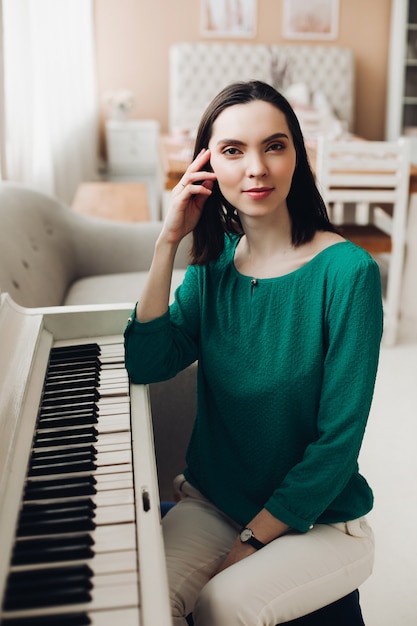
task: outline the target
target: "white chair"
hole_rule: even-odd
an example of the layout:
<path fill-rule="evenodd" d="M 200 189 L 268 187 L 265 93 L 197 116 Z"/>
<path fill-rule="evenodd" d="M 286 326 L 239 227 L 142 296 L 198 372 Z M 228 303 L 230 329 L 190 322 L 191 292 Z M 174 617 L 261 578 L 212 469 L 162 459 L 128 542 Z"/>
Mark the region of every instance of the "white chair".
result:
<path fill-rule="evenodd" d="M 384 345 L 391 346 L 395 344 L 396 340 L 400 309 L 400 300 L 405 248 L 408 199 L 409 195 L 410 149 L 408 142 L 404 137 L 395 142 L 350 140 L 346 141 L 329 140 L 322 136 L 317 141 L 316 174 L 318 185 L 328 208 L 331 220 L 345 237 L 368 251 L 380 263 L 382 274 L 386 273 L 386 285 L 384 285 Z"/>

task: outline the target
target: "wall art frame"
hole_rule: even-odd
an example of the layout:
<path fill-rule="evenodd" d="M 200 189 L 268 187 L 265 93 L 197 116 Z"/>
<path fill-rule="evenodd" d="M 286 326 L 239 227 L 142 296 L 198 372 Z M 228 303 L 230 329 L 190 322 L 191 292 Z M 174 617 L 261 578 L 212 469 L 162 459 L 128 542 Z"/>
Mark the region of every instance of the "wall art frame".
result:
<path fill-rule="evenodd" d="M 201 33 L 203 37 L 220 38 L 252 38 L 256 36 L 257 20 L 257 0 L 200 0 L 201 28 Z"/>
<path fill-rule="evenodd" d="M 339 18 L 339 0 L 284 0 L 283 11 L 283 34 L 285 39 L 308 40 L 334 40 L 338 38 Z"/>

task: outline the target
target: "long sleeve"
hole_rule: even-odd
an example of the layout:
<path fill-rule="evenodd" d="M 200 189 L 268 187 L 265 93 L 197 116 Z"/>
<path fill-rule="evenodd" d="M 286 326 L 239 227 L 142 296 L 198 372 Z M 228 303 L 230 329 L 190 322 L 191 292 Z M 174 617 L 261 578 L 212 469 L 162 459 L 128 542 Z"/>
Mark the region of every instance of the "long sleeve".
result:
<path fill-rule="evenodd" d="M 323 370 L 322 383 L 317 415 L 317 439 L 308 445 L 301 460 L 287 475 L 280 486 L 266 504 L 268 510 L 287 523 L 302 530 L 307 530 L 326 510 L 328 520 L 332 509 L 336 514 L 343 501 L 343 491 L 351 482 L 364 480 L 357 473 L 357 461 L 371 405 L 377 370 L 382 327 L 381 289 L 378 267 L 375 262 L 367 262 L 345 269 L 345 276 L 338 272 L 328 286 L 329 298 L 326 317 L 328 344 Z M 365 489 L 363 506 L 372 506 L 371 495 Z"/>
<path fill-rule="evenodd" d="M 147 384 L 153 382 L 170 379 L 198 358 L 198 337 L 199 319 L 198 278 L 194 267 L 189 267 L 183 282 L 176 292 L 175 302 L 163 316 L 149 322 L 141 323 L 136 320 L 134 310 L 125 330 L 125 364 L 131 381 L 135 383 Z"/>

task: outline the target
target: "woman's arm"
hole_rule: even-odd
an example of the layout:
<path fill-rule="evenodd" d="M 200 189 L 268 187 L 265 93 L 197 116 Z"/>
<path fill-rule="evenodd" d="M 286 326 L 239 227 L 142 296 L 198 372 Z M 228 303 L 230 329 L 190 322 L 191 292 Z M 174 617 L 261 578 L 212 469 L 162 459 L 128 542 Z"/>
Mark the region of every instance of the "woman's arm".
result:
<path fill-rule="evenodd" d="M 152 262 L 145 286 L 136 309 L 136 319 L 140 322 L 148 322 L 162 316 L 168 309 L 170 289 L 175 256 L 181 240 L 194 229 L 200 218 L 204 203 L 210 195 L 215 177 L 215 173 L 203 171 L 203 167 L 208 161 L 210 157 L 210 150 L 203 150 L 190 165 L 187 169 L 180 182 L 172 191 L 172 200 L 163 227 L 156 243 Z"/>
<path fill-rule="evenodd" d="M 317 409 L 317 439 L 308 445 L 300 462 L 293 467 L 265 504 L 265 508 L 275 516 L 303 533 L 330 509 L 337 515 L 345 506 L 348 497 L 348 509 L 371 507 L 371 496 L 358 472 L 358 458 L 369 414 L 377 371 L 382 327 L 381 287 L 378 267 L 374 261 L 369 259 L 338 271 L 328 283 L 328 303 L 325 314 L 328 336 L 328 347 L 324 362 L 320 399 Z"/>
<path fill-rule="evenodd" d="M 290 527 L 275 517 L 265 509 L 262 509 L 247 526 L 252 530 L 256 539 L 266 544 L 286 533 Z M 242 543 L 238 535 L 229 553 L 216 573 L 218 573 L 256 551 L 256 548 L 247 543 Z"/>

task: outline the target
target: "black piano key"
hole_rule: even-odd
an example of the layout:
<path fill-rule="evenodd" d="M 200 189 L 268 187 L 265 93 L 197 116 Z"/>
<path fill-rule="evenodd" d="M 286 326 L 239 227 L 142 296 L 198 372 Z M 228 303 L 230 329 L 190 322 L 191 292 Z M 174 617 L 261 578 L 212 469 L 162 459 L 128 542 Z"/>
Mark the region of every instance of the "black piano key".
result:
<path fill-rule="evenodd" d="M 51 460 L 51 461 L 69 458 L 71 459 L 92 458 L 97 454 L 97 451 L 92 444 L 86 444 L 85 446 L 71 447 L 61 451 L 59 451 L 52 449 L 35 449 L 32 451 L 31 460 L 32 463 L 43 461 Z"/>
<path fill-rule="evenodd" d="M 83 434 L 86 432 L 95 432 L 97 435 L 97 431 L 94 426 L 87 424 L 83 426 L 68 427 L 63 429 L 50 429 L 49 431 L 45 429 L 38 433 L 37 431 L 35 434 L 35 441 L 39 439 L 56 436 L 57 437 L 70 435 Z"/>
<path fill-rule="evenodd" d="M 92 511 L 96 508 L 96 504 L 89 498 L 84 500 L 64 501 L 53 501 L 42 503 L 25 503 L 20 513 L 19 520 L 34 519 L 43 519 L 47 516 L 53 517 L 56 516 L 63 516 L 67 513 L 71 513 Z"/>
<path fill-rule="evenodd" d="M 90 475 L 88 476 L 83 476 L 67 478 L 63 478 L 38 481 L 31 481 L 27 482 L 24 492 L 24 500 L 37 500 L 46 499 L 78 497 L 92 495 L 96 494 L 96 481 L 94 477 Z"/>
<path fill-rule="evenodd" d="M 55 417 L 59 417 L 84 416 L 87 418 L 91 415 L 97 417 L 98 413 L 98 408 L 96 403 L 88 403 L 82 406 L 59 406 L 44 408 L 40 414 L 38 420 L 44 421 Z M 38 422 L 38 428 L 42 425 Z"/>
<path fill-rule="evenodd" d="M 94 471 L 97 467 L 93 460 L 88 458 L 86 459 L 81 459 L 70 461 L 55 462 L 35 463 L 29 468 L 28 476 L 32 477 L 37 476 L 45 476 L 59 474 L 85 472 L 89 471 L 90 472 Z"/>
<path fill-rule="evenodd" d="M 33 504 L 25 505 L 20 514 L 17 526 L 17 537 L 34 535 L 45 534 L 44 529 L 48 530 L 52 527 L 66 525 L 69 520 L 78 520 L 86 518 L 92 521 L 95 516 L 95 505 L 86 501 L 82 501 L 78 502 L 74 501 L 64 503 L 52 501 L 42 505 Z"/>
<path fill-rule="evenodd" d="M 89 592 L 87 579 L 80 579 L 79 581 L 65 584 L 58 588 L 51 586 L 42 589 L 38 588 L 32 588 L 30 585 L 25 588 L 7 589 L 7 597 L 4 608 L 6 610 L 22 610 L 40 607 L 48 607 L 91 602 L 91 596 Z"/>
<path fill-rule="evenodd" d="M 67 394 L 59 394 L 56 396 L 52 393 L 50 398 L 48 395 L 44 396 L 41 407 L 41 416 L 45 408 L 46 409 L 52 406 L 84 405 L 87 403 L 95 403 L 100 399 L 100 395 L 96 387 L 90 387 L 92 388 L 81 389 L 78 393 L 73 390 Z"/>
<path fill-rule="evenodd" d="M 34 617 L 6 618 L 1 621 L 1 626 L 88 626 L 92 623 L 87 613 L 73 613 L 75 614 L 47 615 Z"/>
<path fill-rule="evenodd" d="M 78 585 L 74 584 L 70 585 L 66 585 L 59 589 L 48 589 L 44 594 L 40 594 L 36 589 L 33 593 L 26 591 L 23 595 L 18 594 L 14 599 L 12 593 L 9 602 L 5 610 L 30 609 L 41 607 L 47 607 L 60 606 L 74 604 L 81 604 L 91 602 L 91 596 L 88 589 L 86 589 L 86 581 L 81 580 Z"/>
<path fill-rule="evenodd" d="M 98 344 L 88 344 L 80 345 L 82 344 L 74 346 L 57 347 L 51 348 L 49 363 L 53 364 L 57 362 L 62 363 L 66 361 L 75 361 L 97 358 L 100 356 L 101 350 Z"/>
<path fill-rule="evenodd" d="M 79 427 L 72 429 L 67 429 L 56 431 L 51 431 L 37 432 L 34 441 L 34 447 L 36 448 L 40 447 L 67 446 L 97 442 L 98 430 L 92 426 L 88 426 L 84 428 Z"/>
<path fill-rule="evenodd" d="M 88 580 L 92 578 L 93 572 L 89 566 L 85 564 L 79 565 L 70 565 L 62 567 L 53 567 L 35 570 L 13 571 L 9 574 L 8 585 L 14 590 L 18 588 L 25 589 L 28 585 L 33 589 L 45 587 L 46 583 L 52 587 L 59 587 L 63 582 L 67 583 L 78 582 L 80 580 Z"/>
<path fill-rule="evenodd" d="M 91 364 L 88 370 L 77 371 L 72 365 L 68 365 L 66 370 L 57 371 L 57 372 L 48 371 L 48 375 L 44 383 L 44 391 L 54 388 L 63 383 L 63 388 L 65 389 L 69 388 L 71 384 L 75 387 L 84 386 L 90 381 L 92 382 L 96 380 L 100 377 L 100 370 L 97 366 L 97 364 Z"/>
<path fill-rule="evenodd" d="M 57 447 L 61 446 L 63 447 L 89 443 L 95 443 L 97 440 L 97 433 L 92 431 L 82 434 L 84 435 L 70 435 L 59 437 L 53 438 L 49 437 L 45 437 L 36 442 L 36 445 L 40 447 L 49 447 L 53 446 L 57 448 Z"/>
<path fill-rule="evenodd" d="M 73 515 L 69 515 L 62 519 L 54 520 L 56 519 L 48 519 L 31 524 L 32 523 L 19 523 L 17 532 L 18 536 L 35 536 L 75 532 L 84 532 L 94 530 L 95 524 L 89 511 L 85 514 Z"/>
<path fill-rule="evenodd" d="M 91 579 L 93 575 L 92 571 L 86 564 L 76 566 L 69 566 L 18 572 L 11 572 L 7 581 L 6 594 L 3 609 L 7 611 L 29 609 L 39 607 L 59 606 L 67 604 L 82 603 L 91 601 L 90 591 L 92 587 Z"/>
<path fill-rule="evenodd" d="M 91 356 L 77 358 L 65 359 L 62 361 L 56 360 L 50 361 L 47 371 L 47 380 L 49 380 L 49 376 L 61 375 L 65 375 L 69 373 L 85 372 L 86 371 L 96 370 L 100 371 L 101 367 L 100 358 Z"/>
<path fill-rule="evenodd" d="M 62 363 L 58 362 L 52 363 L 48 367 L 46 380 L 52 379 L 58 377 L 64 376 L 68 374 L 75 373 L 73 374 L 88 373 L 94 371 L 101 371 L 101 364 L 99 358 L 94 358 L 94 359 L 74 361 L 70 363 L 66 362 Z"/>
<path fill-rule="evenodd" d="M 101 365 L 97 359 L 87 360 L 83 360 L 78 362 L 64 363 L 57 363 L 48 368 L 48 375 L 45 381 L 45 387 L 53 383 L 63 380 L 81 379 L 85 377 L 100 377 Z"/>
<path fill-rule="evenodd" d="M 52 382 L 44 387 L 43 404 L 47 400 L 58 397 L 59 399 L 62 395 L 62 394 L 67 392 L 71 395 L 79 395 L 97 387 L 99 383 L 99 378 L 96 376 L 81 379 L 58 381 Z"/>
<path fill-rule="evenodd" d="M 31 565 L 65 561 L 86 560 L 94 557 L 94 552 L 93 547 L 94 541 L 90 535 L 85 533 L 84 534 L 73 536 L 40 538 L 20 541 L 15 542 L 12 557 L 12 565 L 16 566 L 21 565 Z"/>
<path fill-rule="evenodd" d="M 98 418 L 95 411 L 93 414 L 90 410 L 88 413 L 71 412 L 67 415 L 42 416 L 41 422 L 38 422 L 37 429 L 39 431 L 46 429 L 56 429 L 80 425 L 78 426 L 97 424 L 98 422 Z"/>

